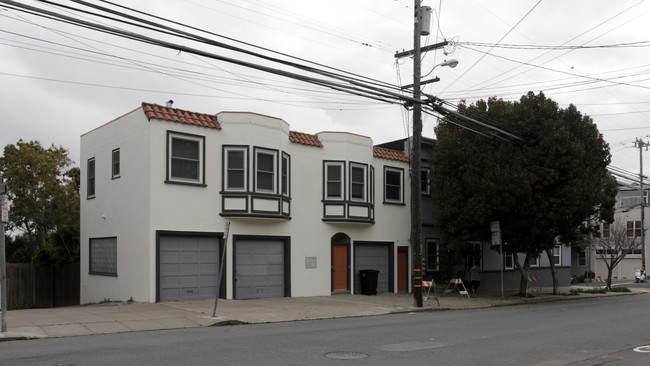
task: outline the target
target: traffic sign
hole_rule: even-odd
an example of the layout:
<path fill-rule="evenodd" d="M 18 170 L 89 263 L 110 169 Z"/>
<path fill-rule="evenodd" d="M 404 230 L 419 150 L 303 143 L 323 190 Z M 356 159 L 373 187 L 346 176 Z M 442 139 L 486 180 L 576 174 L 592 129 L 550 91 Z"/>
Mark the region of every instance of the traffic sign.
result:
<path fill-rule="evenodd" d="M 1 196 L 0 197 L 0 221 L 6 224 L 9 220 L 8 215 L 9 209 L 8 200 L 5 195 Z"/>

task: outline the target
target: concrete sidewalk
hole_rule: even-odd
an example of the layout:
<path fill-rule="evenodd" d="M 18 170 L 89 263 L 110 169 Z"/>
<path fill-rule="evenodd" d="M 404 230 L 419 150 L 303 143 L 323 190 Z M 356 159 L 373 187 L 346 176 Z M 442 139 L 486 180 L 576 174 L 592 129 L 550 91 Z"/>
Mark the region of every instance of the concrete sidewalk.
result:
<path fill-rule="evenodd" d="M 551 296 L 549 288 L 542 295 L 526 298 L 515 296 L 513 292 L 507 292 L 502 301 L 500 292 L 484 292 L 477 295 L 470 295 L 472 299 L 461 298 L 458 293 L 449 293 L 439 297 L 440 307 L 431 295 L 421 308 L 413 307 L 413 296 L 409 294 L 382 293 L 375 296 L 355 295 L 338 295 L 318 297 L 257 299 L 251 300 L 219 300 L 216 315 L 212 317 L 215 300 L 205 300 L 161 303 L 109 303 L 57 308 L 14 310 L 7 313 L 7 333 L 0 333 L 0 341 L 22 339 L 76 336 L 154 330 L 186 328 L 241 323 L 262 323 L 366 316 L 417 311 L 454 310 L 503 306 L 590 297 L 615 296 L 621 293 L 609 293 L 601 295 L 583 294 L 576 296 Z"/>

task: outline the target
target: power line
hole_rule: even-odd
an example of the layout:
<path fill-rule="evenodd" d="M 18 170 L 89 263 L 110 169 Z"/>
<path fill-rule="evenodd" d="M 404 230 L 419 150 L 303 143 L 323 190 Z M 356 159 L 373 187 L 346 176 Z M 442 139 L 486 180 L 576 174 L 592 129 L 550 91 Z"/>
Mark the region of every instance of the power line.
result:
<path fill-rule="evenodd" d="M 268 56 L 255 52 L 230 45 L 157 23 L 92 4 L 88 5 L 94 9 L 107 12 L 120 18 L 84 11 L 85 14 L 90 14 L 117 22 L 184 39 L 262 59 L 269 62 L 295 68 L 301 71 L 315 74 L 319 77 L 311 76 L 217 54 L 192 47 L 158 39 L 129 31 L 76 18 L 51 11 L 22 4 L 9 0 L 0 0 L 0 2 L 21 11 L 93 30 L 128 39 L 224 62 L 309 83 L 360 97 L 372 99 L 386 103 L 411 105 L 418 104 L 426 106 L 436 113 L 446 115 L 451 115 L 471 124 L 476 124 L 488 130 L 493 135 L 505 140 L 512 139 L 516 140 L 520 139 L 504 130 L 483 122 L 467 117 L 427 100 L 417 99 L 402 93 L 397 86 L 348 73 L 340 73 L 318 69 L 313 67 Z M 79 0 L 71 0 L 79 4 L 87 4 L 87 2 Z M 42 0 L 43 3 L 59 6 L 48 1 Z M 76 8 L 64 7 L 75 12 Z"/>

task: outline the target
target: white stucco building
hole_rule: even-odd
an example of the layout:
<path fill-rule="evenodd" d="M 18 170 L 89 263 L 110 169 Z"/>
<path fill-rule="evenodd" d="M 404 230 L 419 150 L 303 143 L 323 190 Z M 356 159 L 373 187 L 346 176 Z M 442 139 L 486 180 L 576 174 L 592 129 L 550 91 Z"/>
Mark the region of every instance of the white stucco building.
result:
<path fill-rule="evenodd" d="M 175 108 L 143 103 L 141 107 L 81 136 L 81 303 L 130 299 L 146 302 L 214 298 L 225 243 L 225 266 L 219 287 L 221 298 L 236 299 L 270 297 L 323 296 L 338 292 L 360 293 L 359 270 L 379 269 L 378 291 L 397 292 L 409 289 L 409 265 L 410 195 L 407 156 L 402 152 L 374 146 L 369 137 L 339 132 L 323 132 L 313 135 L 291 131 L 288 123 L 280 119 L 247 112 L 222 112 L 215 115 L 196 113 Z M 230 222 L 229 236 L 224 240 L 226 222 Z"/>

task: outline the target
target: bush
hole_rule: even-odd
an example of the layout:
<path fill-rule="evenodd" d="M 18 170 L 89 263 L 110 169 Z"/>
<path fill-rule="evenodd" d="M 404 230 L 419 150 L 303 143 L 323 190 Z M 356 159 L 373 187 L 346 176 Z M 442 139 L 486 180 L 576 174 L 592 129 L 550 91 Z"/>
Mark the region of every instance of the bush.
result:
<path fill-rule="evenodd" d="M 611 287 L 613 288 L 609 289 L 609 292 L 631 292 L 631 290 L 629 288 L 625 287 Z"/>

